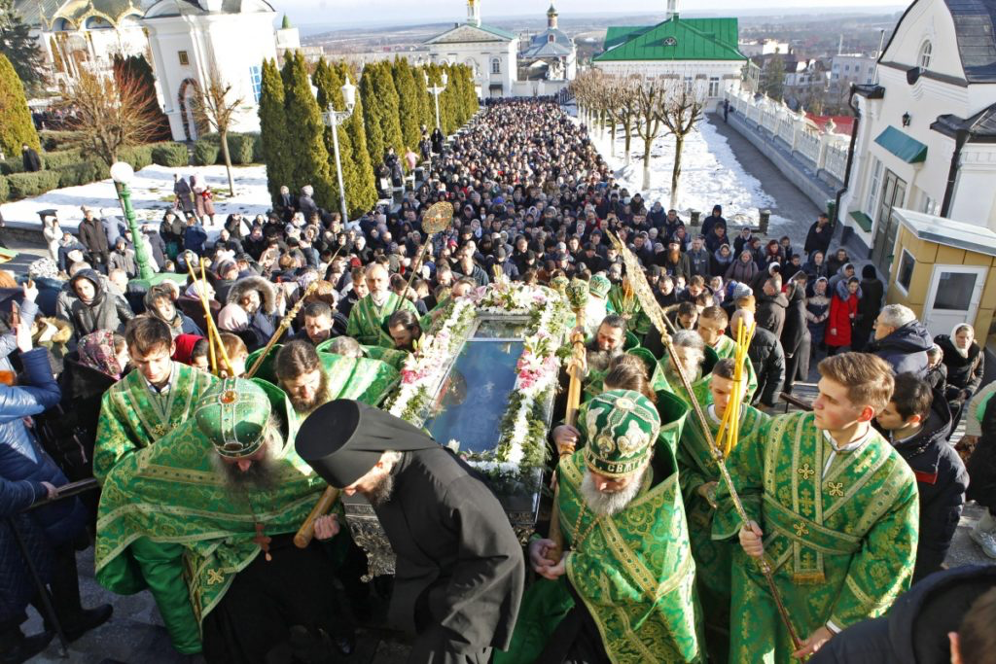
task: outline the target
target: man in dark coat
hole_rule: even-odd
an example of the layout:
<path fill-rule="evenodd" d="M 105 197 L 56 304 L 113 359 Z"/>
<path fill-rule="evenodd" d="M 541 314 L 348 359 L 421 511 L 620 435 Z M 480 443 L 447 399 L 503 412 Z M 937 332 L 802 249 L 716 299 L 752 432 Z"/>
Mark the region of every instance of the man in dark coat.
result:
<path fill-rule="evenodd" d="M 896 600 L 887 615 L 857 623 L 832 638 L 809 660 L 809 664 L 900 664 L 938 662 L 961 662 L 965 664 L 993 661 L 994 589 L 995 567 L 991 564 L 961 566 L 935 574 L 915 585 Z M 953 649 L 959 654 L 958 658 L 952 656 Z"/>
<path fill-rule="evenodd" d="M 759 382 L 752 405 L 761 405 L 771 409 L 776 405 L 784 384 L 786 372 L 786 364 L 785 355 L 778 338 L 767 329 L 757 326 L 749 343 L 748 356 Z M 736 330 L 740 320 L 749 330 L 754 320 L 754 314 L 747 309 L 737 309 L 730 319 L 729 330 Z"/>
<path fill-rule="evenodd" d="M 782 282 L 780 277 L 774 276 L 766 280 L 762 287 L 762 291 L 757 297 L 756 320 L 758 327 L 766 329 L 774 334 L 777 339 L 781 338 L 786 319 L 786 310 L 789 305 L 789 301 L 781 291 Z"/>
<path fill-rule="evenodd" d="M 811 351 L 811 339 L 806 316 L 806 285 L 807 279 L 805 273 L 799 272 L 803 279 L 795 278 L 788 283 L 786 294 L 788 305 L 785 311 L 785 323 L 780 339 L 786 359 L 786 369 L 784 391 L 791 394 L 796 380 L 808 381 Z"/>
<path fill-rule="evenodd" d="M 901 304 L 890 304 L 883 308 L 875 319 L 873 331 L 874 339 L 864 347 L 866 352 L 876 355 L 889 363 L 896 374 L 911 372 L 919 378 L 926 378 L 928 370 L 928 358 L 927 353 L 934 345 L 930 334 L 911 309 Z"/>
<path fill-rule="evenodd" d="M 92 267 L 106 274 L 110 251 L 110 245 L 103 225 L 90 208 L 83 207 L 84 220 L 80 223 L 78 235 L 81 242 L 87 249 Z"/>
<path fill-rule="evenodd" d="M 22 159 L 24 170 L 27 172 L 36 172 L 42 170 L 42 163 L 38 152 L 25 143 L 26 144 L 22 144 Z"/>
<path fill-rule="evenodd" d="M 824 254 L 826 254 L 831 241 L 833 230 L 830 225 L 828 216 L 824 213 L 819 213 L 816 221 L 811 226 L 808 232 L 804 247 L 804 252 L 808 257 L 815 251 L 820 251 Z"/>
<path fill-rule="evenodd" d="M 338 399 L 319 407 L 306 419 L 296 437 L 296 452 L 333 486 L 341 488 L 348 499 L 359 493 L 369 501 L 397 558 L 389 622 L 417 636 L 408 663 L 485 664 L 494 648 L 505 649 L 509 645 L 523 592 L 524 562 L 521 547 L 498 500 L 469 466 L 416 427 L 381 410 L 350 400 Z M 316 537 L 328 536 L 339 528 L 333 516 L 316 523 Z"/>
<path fill-rule="evenodd" d="M 714 206 L 710 215 L 703 220 L 702 229 L 702 235 L 705 237 L 709 237 L 714 232 L 713 228 L 717 225 L 722 225 L 725 230 L 727 226 L 726 221 L 722 215 L 722 206 L 718 204 Z"/>
<path fill-rule="evenodd" d="M 862 268 L 862 279 L 860 284 L 861 296 L 858 303 L 857 314 L 853 325 L 852 342 L 853 349 L 858 352 L 869 352 L 866 347 L 869 342 L 870 334 L 873 330 L 876 318 L 879 313 L 883 303 L 884 291 L 884 284 L 877 276 L 875 266 L 867 265 Z"/>
<path fill-rule="evenodd" d="M 943 397 L 933 394 L 928 384 L 912 373 L 901 373 L 895 377 L 893 394 L 889 405 L 876 417 L 876 423 L 887 435 L 891 443 L 912 469 L 917 480 L 920 506 L 917 556 L 913 579 L 913 583 L 942 568 L 961 515 L 969 482 L 969 476 L 961 458 L 953 447 L 947 443 L 951 414 Z"/>

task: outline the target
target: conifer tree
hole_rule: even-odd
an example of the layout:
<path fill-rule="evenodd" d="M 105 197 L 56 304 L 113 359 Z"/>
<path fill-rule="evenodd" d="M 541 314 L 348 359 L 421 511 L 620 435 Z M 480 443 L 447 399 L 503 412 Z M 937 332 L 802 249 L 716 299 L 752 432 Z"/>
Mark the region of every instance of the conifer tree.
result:
<path fill-rule="evenodd" d="M 382 107 L 381 121 L 382 125 L 382 135 L 384 139 L 384 151 L 390 146 L 394 147 L 396 154 L 401 155 L 404 151 L 404 147 L 399 116 L 399 100 L 392 75 L 391 63 L 387 61 L 381 61 L 377 66 L 375 82 L 378 93 L 378 99 Z M 383 151 L 380 158 L 383 160 Z"/>
<path fill-rule="evenodd" d="M 266 167 L 268 186 L 274 205 L 279 199 L 281 185 L 291 185 L 292 167 L 292 153 L 290 146 L 284 109 L 284 84 L 275 62 L 268 59 L 263 62 L 261 81 L 261 94 L 259 104 L 259 112 L 263 158 Z"/>
<path fill-rule="evenodd" d="M 285 91 L 284 108 L 288 132 L 288 145 L 293 146 L 295 158 L 292 162 L 291 190 L 296 192 L 306 185 L 312 185 L 314 189 L 314 200 L 318 206 L 332 211 L 337 208 L 338 194 L 329 169 L 329 157 L 324 144 L 324 123 L 317 103 L 312 93 L 305 60 L 299 51 L 286 62 L 284 71 Z"/>
<path fill-rule="evenodd" d="M 362 108 L 362 115 L 368 154 L 372 169 L 383 161 L 385 145 L 381 118 L 383 111 L 378 94 L 376 81 L 377 73 L 376 64 L 369 64 L 364 69 L 359 85 L 359 93 L 358 97 Z"/>
<path fill-rule="evenodd" d="M 36 150 L 41 150 L 40 141 L 32 121 L 25 95 L 24 87 L 13 66 L 6 56 L 0 53 L 0 151 L 5 157 L 19 156 L 24 142 Z"/>
<path fill-rule="evenodd" d="M 420 125 L 418 90 L 413 76 L 413 72 L 406 58 L 396 58 L 392 68 L 394 82 L 399 98 L 399 116 L 403 142 L 406 148 L 417 150 L 421 134 Z"/>
<path fill-rule="evenodd" d="M 344 174 L 348 187 L 346 192 L 348 209 L 351 218 L 355 218 L 372 209 L 378 199 L 373 170 L 368 152 L 364 119 L 364 106 L 360 95 L 358 93 L 355 107 L 351 116 L 344 125 L 352 149 L 353 161 L 351 168 L 355 178 L 351 180 Z M 335 66 L 343 83 L 348 75 L 355 86 L 358 78 L 345 61 Z"/>
<path fill-rule="evenodd" d="M 430 133 L 435 126 L 435 117 L 432 96 L 429 92 L 426 82 L 426 78 L 428 71 L 425 66 L 413 67 L 413 78 L 416 86 L 418 97 L 420 123 L 425 126 Z"/>
<path fill-rule="evenodd" d="M 45 65 L 43 55 L 35 37 L 30 34 L 31 27 L 23 22 L 12 0 L 0 0 L 0 53 L 7 57 L 24 86 L 30 90 L 37 89 L 45 80 Z"/>

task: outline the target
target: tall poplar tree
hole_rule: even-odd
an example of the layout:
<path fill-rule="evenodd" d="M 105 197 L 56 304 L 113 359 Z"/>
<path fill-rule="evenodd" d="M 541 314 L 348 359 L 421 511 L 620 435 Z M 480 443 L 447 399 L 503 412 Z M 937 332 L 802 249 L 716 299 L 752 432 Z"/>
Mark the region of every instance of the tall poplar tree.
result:
<path fill-rule="evenodd" d="M 379 101 L 382 107 L 381 119 L 385 150 L 390 146 L 394 147 L 396 154 L 401 155 L 405 152 L 399 115 L 399 100 L 392 75 L 391 63 L 387 61 L 381 61 L 377 66 L 375 82 Z M 383 152 L 381 157 L 383 161 Z"/>
<path fill-rule="evenodd" d="M 23 22 L 14 5 L 13 0 L 0 0 L 0 53 L 7 57 L 25 87 L 30 90 L 35 90 L 45 82 L 45 64 L 43 55 L 36 39 L 30 33 L 31 27 Z"/>
<path fill-rule="evenodd" d="M 355 174 L 353 185 L 347 192 L 347 204 L 351 218 L 355 218 L 372 209 L 378 200 L 374 174 L 369 155 L 364 120 L 364 111 L 363 100 L 358 92 L 354 111 L 344 126 L 353 151 L 353 170 Z M 333 66 L 338 72 L 342 82 L 348 76 L 353 84 L 357 85 L 357 75 L 345 61 Z"/>
<path fill-rule="evenodd" d="M 40 151 L 41 147 L 27 104 L 23 85 L 11 63 L 6 56 L 0 53 L 0 150 L 7 158 L 20 156 L 22 143 L 26 143 L 33 148 Z"/>
<path fill-rule="evenodd" d="M 424 125 L 430 133 L 435 125 L 434 114 L 431 95 L 429 94 L 425 79 L 426 73 L 425 66 L 413 67 L 412 75 L 416 90 L 418 106 L 418 114 L 420 121 L 420 125 Z"/>
<path fill-rule="evenodd" d="M 268 188 L 275 206 L 279 198 L 281 185 L 291 186 L 293 156 L 290 147 L 284 104 L 285 97 L 283 80 L 274 60 L 265 59 L 263 63 L 261 79 L 261 93 L 258 112 L 260 120 L 263 159 L 266 166 Z"/>
<path fill-rule="evenodd" d="M 312 185 L 314 189 L 314 199 L 317 205 L 328 210 L 336 210 L 338 196 L 329 167 L 329 157 L 324 144 L 324 122 L 312 91 L 304 57 L 299 51 L 286 61 L 284 70 L 285 94 L 284 107 L 288 131 L 288 144 L 293 147 L 295 157 L 292 163 L 292 191 L 298 191 L 302 186 Z"/>
<path fill-rule="evenodd" d="M 359 85 L 358 96 L 361 103 L 363 121 L 369 158 L 372 169 L 381 164 L 383 160 L 385 145 L 381 118 L 383 111 L 378 94 L 376 79 L 377 75 L 376 63 L 371 63 L 364 68 Z"/>

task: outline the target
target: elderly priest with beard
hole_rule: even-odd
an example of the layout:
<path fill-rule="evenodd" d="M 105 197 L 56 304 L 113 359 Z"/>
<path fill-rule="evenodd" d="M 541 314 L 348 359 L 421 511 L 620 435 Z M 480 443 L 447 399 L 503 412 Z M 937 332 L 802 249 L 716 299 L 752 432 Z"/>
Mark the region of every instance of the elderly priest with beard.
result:
<path fill-rule="evenodd" d="M 695 587 L 695 566 L 690 550 L 676 463 L 668 442 L 658 438 L 662 422 L 654 403 L 636 391 L 611 389 L 585 403 L 578 421 L 584 445 L 560 462 L 558 503 L 565 550 L 559 559 L 551 560 L 553 540 L 535 537 L 529 548 L 530 564 L 544 578 L 529 587 L 509 652 L 496 654 L 495 664 L 572 664 L 698 662 L 703 660 L 700 610 Z"/>
<path fill-rule="evenodd" d="M 335 584 L 331 559 L 318 542 L 299 550 L 291 541 L 326 485 L 298 456 L 290 443 L 295 428 L 283 392 L 252 380 L 232 378 L 214 383 L 200 398 L 193 417 L 154 444 L 124 457 L 105 477 L 99 511 L 95 556 L 96 578 L 104 587 L 125 595 L 151 589 L 175 648 L 183 654 L 203 653 L 207 662 L 254 663 L 328 661 L 329 653 L 351 651 L 352 627 L 344 617 Z"/>
<path fill-rule="evenodd" d="M 506 649 L 514 627 L 524 585 L 523 552 L 501 504 L 471 468 L 412 424 L 354 400 L 339 399 L 319 407 L 305 420 L 296 438 L 296 452 L 333 486 L 342 489 L 346 497 L 361 493 L 372 505 L 397 559 L 389 623 L 417 636 L 408 663 L 485 664 L 493 648 Z M 333 517 L 316 522 L 316 537 L 334 535 L 339 525 Z"/>

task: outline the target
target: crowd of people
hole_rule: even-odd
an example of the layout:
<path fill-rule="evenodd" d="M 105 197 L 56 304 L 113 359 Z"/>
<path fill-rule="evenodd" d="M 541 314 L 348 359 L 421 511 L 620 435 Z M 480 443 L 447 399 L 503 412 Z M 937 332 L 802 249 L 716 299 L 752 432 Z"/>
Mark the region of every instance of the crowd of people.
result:
<path fill-rule="evenodd" d="M 67 638 L 74 639 L 110 618 L 110 607 L 81 608 L 73 552 L 95 540 L 98 582 L 121 595 L 151 590 L 177 652 L 216 662 L 340 661 L 354 650 L 354 621 L 371 620 L 365 558 L 335 513 L 315 521 L 316 542 L 299 549 L 291 540 L 326 485 L 368 498 L 397 556 L 390 623 L 415 635 L 410 662 L 788 661 L 817 653 L 812 661 L 855 661 L 869 643 L 902 662 L 910 649 L 951 647 L 953 661 L 993 661 L 993 576 L 942 569 L 967 497 L 987 508 L 972 537 L 994 558 L 994 385 L 982 386 L 984 354 L 969 323 L 933 338 L 909 307 L 884 303 L 884 284 L 872 266 L 857 267 L 844 248 L 832 247 L 834 226 L 819 214 L 805 238 L 761 238 L 751 226 L 730 227 L 719 204 L 698 225 L 620 185 L 577 122 L 552 100 L 491 103 L 447 142 L 435 132 L 418 147 L 426 176 L 396 204 L 384 203 L 354 221 L 317 206 L 308 185 L 294 194 L 285 186 L 267 215 L 229 214 L 218 229 L 209 188 L 200 176 L 175 177 L 175 201 L 158 225 L 142 227 L 138 247 L 115 211 L 85 208 L 75 235 L 50 210 L 41 212 L 48 253 L 19 278 L 0 271 L 2 375 L 21 373 L 0 386 L 0 517 L 1 587 L 15 589 L 0 598 L 0 653 L 6 662 L 24 661 L 45 647 L 53 632 L 24 636 L 25 607 L 40 601 L 9 530 L 16 525 L 48 585 Z M 543 528 L 523 552 L 496 498 L 473 470 L 416 428 L 378 409 L 421 339 L 449 303 L 499 279 L 555 288 L 576 277 L 588 283 L 583 414 L 552 429 L 550 449 L 569 454 L 558 470 L 565 555 Z M 929 583 L 962 593 L 923 638 L 895 644 L 880 616 Z M 742 524 L 709 442 L 718 433 L 735 381 L 743 372 L 747 386 L 737 445 L 726 464 L 751 523 Z M 673 333 L 665 340 L 632 294 L 632 279 L 609 235 L 615 235 L 638 260 Z M 813 411 L 774 417 L 780 395 L 813 378 L 820 375 Z M 787 631 L 753 558 L 768 560 L 800 640 Z M 452 205 L 453 219 L 444 231 L 427 236 L 420 223 L 426 209 L 442 200 Z M 386 155 L 378 174 L 397 186 L 418 155 Z M 96 477 L 102 491 L 57 501 L 59 485 Z M 744 367 L 736 367 L 736 340 L 740 327 L 751 330 Z M 163 279 L 140 283 L 139 252 Z M 908 627 L 929 614 L 906 608 Z M 702 423 L 689 412 L 695 401 L 707 412 Z M 950 440 L 963 419 L 967 435 Z M 684 391 L 680 369 L 694 385 Z"/>

